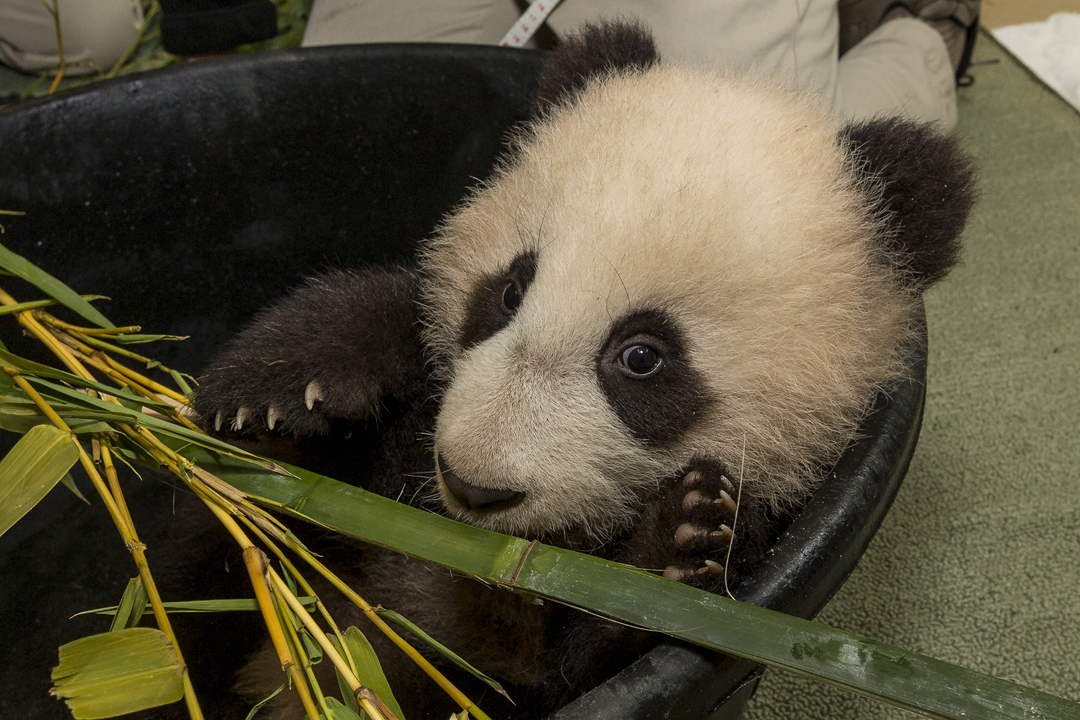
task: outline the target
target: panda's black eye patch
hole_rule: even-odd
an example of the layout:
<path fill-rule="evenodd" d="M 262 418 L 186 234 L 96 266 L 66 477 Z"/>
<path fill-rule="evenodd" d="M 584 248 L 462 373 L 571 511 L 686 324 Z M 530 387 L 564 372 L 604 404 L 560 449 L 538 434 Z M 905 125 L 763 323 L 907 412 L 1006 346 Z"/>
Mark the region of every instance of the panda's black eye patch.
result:
<path fill-rule="evenodd" d="M 717 400 L 702 376 L 690 363 L 682 330 L 668 314 L 659 310 L 643 310 L 628 315 L 614 324 L 597 360 L 597 375 L 600 386 L 615 413 L 634 436 L 645 442 L 656 445 L 675 442 L 691 428 L 707 407 Z"/>
<path fill-rule="evenodd" d="M 471 290 L 466 308 L 466 315 L 459 337 L 459 342 L 463 348 L 470 348 L 488 339 L 508 324 L 519 308 L 535 275 L 538 258 L 536 252 L 530 251 L 517 256 L 502 273 L 481 278 Z"/>

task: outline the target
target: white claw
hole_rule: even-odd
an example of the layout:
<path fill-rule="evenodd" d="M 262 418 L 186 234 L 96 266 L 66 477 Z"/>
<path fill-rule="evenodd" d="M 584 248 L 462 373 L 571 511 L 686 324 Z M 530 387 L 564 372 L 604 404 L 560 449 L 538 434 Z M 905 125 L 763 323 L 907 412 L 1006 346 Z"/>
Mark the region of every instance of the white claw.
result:
<path fill-rule="evenodd" d="M 711 531 L 691 523 L 684 523 L 677 528 L 675 535 L 675 542 L 680 547 L 686 548 L 700 546 L 707 543 L 711 544 L 730 543 L 734 532 L 725 524 L 721 524 L 718 530 Z"/>
<path fill-rule="evenodd" d="M 700 573 L 716 576 L 722 575 L 724 571 L 722 566 L 718 563 L 712 560 L 706 559 L 705 561 L 705 566 L 698 571 Z"/>
<path fill-rule="evenodd" d="M 215 416 L 214 423 L 214 428 L 215 432 L 219 432 L 221 429 L 223 421 L 223 416 L 222 411 L 218 410 Z"/>
<path fill-rule="evenodd" d="M 273 430 L 277 422 L 284 419 L 284 414 L 280 409 L 275 406 L 271 406 L 268 410 L 266 422 L 269 430 Z"/>
<path fill-rule="evenodd" d="M 719 490 L 719 498 L 713 501 L 729 512 L 733 512 L 737 509 L 737 505 L 730 495 L 725 490 Z"/>
<path fill-rule="evenodd" d="M 250 416 L 250 412 L 249 408 L 245 406 L 241 406 L 238 410 L 232 424 L 232 429 L 235 431 L 240 431 L 247 420 Z"/>
<path fill-rule="evenodd" d="M 317 380 L 312 380 L 307 386 L 305 390 L 305 402 L 306 406 L 309 411 L 313 410 L 315 402 L 320 402 L 324 399 L 321 387 Z"/>

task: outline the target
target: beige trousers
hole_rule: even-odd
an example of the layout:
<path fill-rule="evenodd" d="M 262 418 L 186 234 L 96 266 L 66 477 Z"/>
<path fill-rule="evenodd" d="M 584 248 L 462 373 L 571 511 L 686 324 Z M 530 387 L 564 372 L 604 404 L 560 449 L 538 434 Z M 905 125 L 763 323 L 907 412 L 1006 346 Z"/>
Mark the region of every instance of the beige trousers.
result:
<path fill-rule="evenodd" d="M 70 74 L 85 74 L 108 69 L 120 58 L 132 41 L 143 17 L 140 0 L 57 0 L 66 63 Z M 39 0 L 0 0 L 0 62 L 26 72 L 45 72 L 59 65 L 56 30 L 53 18 Z"/>
<path fill-rule="evenodd" d="M 634 17 L 652 29 L 662 56 L 668 60 L 728 68 L 749 69 L 779 77 L 794 87 L 819 92 L 848 119 L 860 120 L 882 115 L 904 114 L 915 119 L 940 123 L 943 129 L 951 130 L 957 121 L 954 78 L 943 39 L 929 25 L 914 19 L 893 20 L 881 26 L 838 60 L 839 28 L 836 0 L 575 0 L 563 0 L 548 18 L 548 26 L 560 36 L 591 20 Z M 315 0 L 304 41 L 305 45 L 387 42 L 447 42 L 497 44 L 527 5 L 519 0 Z"/>

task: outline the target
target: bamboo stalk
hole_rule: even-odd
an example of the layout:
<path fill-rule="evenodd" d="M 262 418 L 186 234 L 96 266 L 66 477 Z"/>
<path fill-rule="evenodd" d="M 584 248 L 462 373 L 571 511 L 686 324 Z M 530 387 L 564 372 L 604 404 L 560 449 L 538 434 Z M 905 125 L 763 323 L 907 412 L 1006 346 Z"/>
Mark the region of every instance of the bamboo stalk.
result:
<path fill-rule="evenodd" d="M 169 638 L 173 645 L 179 662 L 184 666 L 182 680 L 184 687 L 184 697 L 192 720 L 202 720 L 203 716 L 190 681 L 190 676 L 183 656 L 145 558 L 145 546 L 140 542 L 124 506 L 122 510 L 81 443 L 76 443 L 79 449 L 80 461 L 105 505 L 134 560 L 159 627 Z M 3 368 L 57 428 L 70 433 L 70 429 L 66 424 L 44 400 L 28 381 L 10 368 Z"/>
<path fill-rule="evenodd" d="M 381 703 L 385 711 L 379 709 L 371 698 L 378 697 L 362 684 L 311 616 L 298 601 L 278 574 L 273 569 L 269 569 L 269 577 L 278 593 L 285 601 L 296 616 L 300 618 L 304 626 L 320 646 L 325 654 L 334 664 L 353 693 L 359 705 L 374 718 L 384 717 L 388 720 L 397 720 L 395 715 Z M 366 695 L 362 690 L 369 690 Z"/>
<path fill-rule="evenodd" d="M 282 667 L 290 676 L 309 718 L 318 718 L 319 714 L 310 695 L 304 678 L 291 652 L 271 596 L 271 587 L 265 553 L 250 544 L 243 552 L 244 561 L 249 573 L 256 598 L 276 652 Z"/>
<path fill-rule="evenodd" d="M 367 618 L 417 665 L 445 692 L 462 708 L 479 720 L 490 720 L 487 715 L 412 646 L 406 641 L 378 615 L 374 608 L 319 561 L 289 540 L 290 549 L 298 554 L 350 600 L 362 610 Z"/>
<path fill-rule="evenodd" d="M 287 512 L 370 542 L 434 562 L 491 583 L 533 594 L 602 615 L 632 626 L 645 627 L 705 647 L 797 674 L 933 718 L 981 717 L 1005 720 L 1026 717 L 1066 720 L 1080 717 L 1078 703 L 902 649 L 677 583 L 641 570 L 570 551 L 493 533 L 425 512 L 297 468 L 291 468 L 294 477 L 273 476 L 257 471 L 221 471 L 221 475 L 253 498 L 262 498 Z M 291 509 L 289 503 L 303 496 L 303 514 Z"/>

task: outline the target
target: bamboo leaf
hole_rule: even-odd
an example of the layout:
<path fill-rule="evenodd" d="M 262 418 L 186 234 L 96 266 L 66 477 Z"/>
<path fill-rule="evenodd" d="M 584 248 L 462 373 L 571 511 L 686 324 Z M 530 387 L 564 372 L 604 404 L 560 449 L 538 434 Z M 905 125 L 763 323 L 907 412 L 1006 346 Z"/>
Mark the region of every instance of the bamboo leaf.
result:
<path fill-rule="evenodd" d="M 437 641 L 417 626 L 398 613 L 380 606 L 376 611 L 379 616 L 405 630 L 445 657 L 457 666 L 485 683 L 512 702 L 511 698 L 501 685 L 496 681 L 475 668 L 464 659 Z"/>
<path fill-rule="evenodd" d="M 19 357 L 0 348 L 0 362 L 23 373 L 29 380 L 74 399 L 81 403 L 85 402 L 88 397 L 85 393 L 78 393 L 70 388 L 65 388 L 49 383 L 42 378 L 50 378 L 77 387 L 88 388 L 115 397 L 122 402 L 126 400 L 128 404 L 135 407 L 148 406 L 169 410 L 170 406 L 163 401 L 157 401 L 124 389 L 80 377 L 73 374 Z M 118 409 L 115 404 L 109 403 L 114 411 Z"/>
<path fill-rule="evenodd" d="M 14 402 L 8 402 L 9 398 L 0 398 L 0 428 L 20 434 L 26 434 L 34 427 L 43 425 L 52 427 L 51 422 L 37 408 L 32 402 L 24 398 L 13 398 Z M 79 434 L 102 432 L 110 432 L 114 429 L 106 423 L 109 418 L 97 417 L 81 417 L 77 414 L 61 412 L 55 404 L 51 406 L 64 418 L 72 432 Z"/>
<path fill-rule="evenodd" d="M 58 304 L 57 300 L 50 299 L 25 302 L 0 307 L 0 315 L 16 314 L 28 310 L 32 310 L 40 308 L 52 306 Z M 95 295 L 82 295 L 83 299 L 89 301 L 103 299 L 109 299 L 105 296 Z"/>
<path fill-rule="evenodd" d="M 32 428 L 19 440 L 8 454 L 0 463 L 0 536 L 4 533 L 40 501 L 67 473 L 79 458 L 79 446 L 70 434 L 49 425 L 39 425 Z"/>
<path fill-rule="evenodd" d="M 89 501 L 78 488 L 70 472 L 65 474 L 63 478 L 61 478 L 60 483 L 66 487 L 74 494 L 85 503 L 89 505 Z"/>
<path fill-rule="evenodd" d="M 284 690 L 289 687 L 289 683 L 284 683 L 268 696 L 253 706 L 246 718 L 246 720 L 253 720 L 257 713 L 261 708 Z"/>
<path fill-rule="evenodd" d="M 114 327 L 110 321 L 81 296 L 57 279 L 35 266 L 23 257 L 0 245 L 0 267 L 24 279 L 84 318 L 101 327 L 109 328 Z"/>
<path fill-rule="evenodd" d="M 113 632 L 137 626 L 139 621 L 148 607 L 147 592 L 139 576 L 130 579 L 116 611 L 109 632 Z"/>
<path fill-rule="evenodd" d="M 79 639 L 60 647 L 60 663 L 52 672 L 53 687 L 51 694 L 64 699 L 75 718 L 80 720 L 112 717 L 174 702 L 183 696 L 183 667 L 171 642 L 165 634 L 154 628 L 131 628 Z"/>
<path fill-rule="evenodd" d="M 362 632 L 354 626 L 349 626 L 342 635 L 355 665 L 354 670 L 357 677 L 363 685 L 373 691 L 400 720 L 405 720 L 399 704 L 393 694 L 389 683 L 373 648 Z M 352 693 L 338 672 L 338 681 L 344 698 L 352 698 Z M 340 653 L 341 649 L 336 638 L 332 639 Z"/>
<path fill-rule="evenodd" d="M 0 363 L 13 367 L 23 373 L 47 399 L 65 402 L 78 407 L 113 416 L 116 421 L 144 425 L 161 434 L 184 441 L 178 444 L 173 442 L 174 449 L 185 444 L 192 444 L 218 454 L 232 458 L 242 464 L 253 464 L 273 473 L 288 473 L 283 467 L 274 462 L 257 456 L 204 433 L 140 412 L 137 407 L 159 405 L 148 399 L 97 383 L 92 383 L 76 376 L 20 358 L 0 349 Z M 100 386 L 101 391 L 109 393 L 123 403 L 130 403 L 121 406 L 44 379 L 40 375 L 89 387 Z M 16 391 L 13 385 L 3 383 L 7 373 L 0 373 L 0 391 L 9 394 Z M 80 415 L 75 410 L 61 413 L 64 418 Z M 159 403 L 164 410 L 169 408 L 168 403 Z M 88 413 L 86 417 L 100 417 Z"/>
<path fill-rule="evenodd" d="M 902 649 L 676 583 L 644 571 L 586 555 L 494 533 L 425 512 L 297 468 L 290 468 L 294 476 L 272 475 L 234 466 L 213 471 L 242 491 L 297 516 L 383 546 L 390 547 L 496 584 L 589 610 L 632 625 L 657 630 L 692 643 L 798 674 L 933 718 L 963 719 L 976 717 L 990 719 L 1042 718 L 1074 720 L 1080 716 L 1080 704 Z M 304 515 L 294 509 L 302 497 Z"/>
<path fill-rule="evenodd" d="M 190 397 L 193 393 L 190 385 L 186 382 L 185 377 L 194 380 L 190 376 L 186 376 L 178 371 L 174 370 L 170 370 L 170 375 L 177 386 L 185 395 Z"/>
<path fill-rule="evenodd" d="M 194 613 L 259 611 L 259 606 L 254 598 L 248 599 L 223 599 L 162 602 L 164 607 L 169 613 Z M 82 611 L 73 615 L 78 616 L 90 614 L 111 615 L 116 615 L 119 606 L 111 606 Z M 298 601 L 307 609 L 313 609 L 317 600 L 314 596 L 297 596 Z M 148 603 L 144 607 L 144 612 L 152 609 Z"/>
<path fill-rule="evenodd" d="M 327 720 L 361 720 L 360 716 L 350 708 L 343 704 L 335 698 L 326 696 L 325 701 L 329 714 L 326 716 Z"/>
<path fill-rule="evenodd" d="M 183 340 L 188 338 L 185 336 L 179 336 L 164 334 L 124 334 L 116 336 L 115 341 L 119 344 L 138 344 L 154 342 L 164 340 Z"/>

